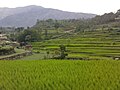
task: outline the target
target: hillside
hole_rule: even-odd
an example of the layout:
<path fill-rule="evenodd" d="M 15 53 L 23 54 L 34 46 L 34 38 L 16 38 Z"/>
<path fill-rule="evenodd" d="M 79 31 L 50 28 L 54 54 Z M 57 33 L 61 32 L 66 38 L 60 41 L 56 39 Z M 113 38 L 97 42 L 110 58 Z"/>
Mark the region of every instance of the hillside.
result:
<path fill-rule="evenodd" d="M 0 16 L 0 26 L 18 26 L 18 27 L 22 26 L 26 27 L 28 26 L 32 26 L 36 23 L 37 19 L 41 20 L 46 19 L 51 19 L 49 18 L 54 19 L 60 20 L 63 19 L 77 19 L 84 18 L 86 19 L 91 18 L 97 16 L 94 14 L 81 13 L 69 12 L 63 11 L 55 9 L 40 7 L 42 6 L 36 6 L 33 5 L 24 7 L 12 8 L 0 8 L 0 13 L 3 13 Z"/>

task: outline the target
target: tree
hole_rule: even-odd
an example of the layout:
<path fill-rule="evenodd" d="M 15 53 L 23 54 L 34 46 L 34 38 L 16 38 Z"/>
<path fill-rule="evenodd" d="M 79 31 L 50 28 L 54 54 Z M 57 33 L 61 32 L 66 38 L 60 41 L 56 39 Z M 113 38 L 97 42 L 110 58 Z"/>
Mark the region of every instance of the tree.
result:
<path fill-rule="evenodd" d="M 60 59 L 65 59 L 65 57 L 69 54 L 65 54 L 66 50 L 66 47 L 63 45 L 58 46 L 60 47 L 60 53 L 61 51 L 60 55 Z"/>
<path fill-rule="evenodd" d="M 54 25 L 54 26 L 57 31 L 58 34 L 58 29 L 60 26 L 60 25 L 57 21 L 57 19 Z"/>
<path fill-rule="evenodd" d="M 78 26 L 77 26 L 75 31 L 77 32 L 78 31 L 82 31 L 83 33 L 85 29 L 90 28 L 89 23 L 84 21 L 85 22 L 80 22 Z"/>
<path fill-rule="evenodd" d="M 49 39 L 48 38 L 48 31 L 49 30 L 45 29 L 45 40 Z"/>
<path fill-rule="evenodd" d="M 27 35 L 25 38 L 25 41 L 31 42 L 31 35 Z"/>
<path fill-rule="evenodd" d="M 25 30 L 19 34 L 17 38 L 19 42 L 26 42 L 26 41 L 28 42 L 31 41 L 29 42 L 34 41 L 39 41 L 40 40 L 40 36 L 38 32 L 36 31 L 38 30 L 27 30 L 29 29 Z"/>

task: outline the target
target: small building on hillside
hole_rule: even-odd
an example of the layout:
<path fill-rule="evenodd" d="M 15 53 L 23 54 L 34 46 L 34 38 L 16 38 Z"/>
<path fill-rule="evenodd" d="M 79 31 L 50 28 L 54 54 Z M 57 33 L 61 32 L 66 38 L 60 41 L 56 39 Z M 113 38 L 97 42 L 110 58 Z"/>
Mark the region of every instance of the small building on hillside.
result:
<path fill-rule="evenodd" d="M 5 34 L 0 33 L 0 45 L 2 45 L 2 44 L 10 42 L 8 39 L 7 35 Z"/>
<path fill-rule="evenodd" d="M 13 47 L 14 47 L 14 48 L 19 46 L 19 43 L 18 42 L 14 42 L 9 40 L 6 34 L 4 34 L 0 33 L 0 45 L 9 45 Z"/>
<path fill-rule="evenodd" d="M 0 34 L 0 41 L 7 40 L 8 39 L 6 34 Z"/>

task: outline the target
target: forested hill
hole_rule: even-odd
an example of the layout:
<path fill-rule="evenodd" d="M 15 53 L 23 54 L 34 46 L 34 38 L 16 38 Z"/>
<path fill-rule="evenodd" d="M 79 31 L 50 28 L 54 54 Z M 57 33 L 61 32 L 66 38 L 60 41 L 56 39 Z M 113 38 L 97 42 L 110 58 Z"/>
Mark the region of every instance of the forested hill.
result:
<path fill-rule="evenodd" d="M 99 24 L 97 25 L 103 24 L 107 24 L 114 23 L 120 21 L 120 9 L 115 13 L 111 12 L 109 13 L 105 13 L 105 14 L 100 16 L 98 15 L 94 18 L 90 21 L 93 21 L 94 23 L 95 24 Z"/>
<path fill-rule="evenodd" d="M 95 14 L 81 13 L 68 12 L 55 9 L 40 7 L 42 6 L 36 6 L 32 5 L 30 6 L 23 7 L 13 8 L 0 8 L 0 13 L 3 13 L 1 14 L 0 15 L 0 26 L 15 26 L 19 27 L 21 26 L 23 27 L 32 26 L 36 23 L 37 19 L 41 20 L 45 19 L 44 20 L 51 18 L 52 19 L 62 20 L 60 19 L 78 19 L 82 18 L 86 19 L 95 17 L 96 16 Z"/>

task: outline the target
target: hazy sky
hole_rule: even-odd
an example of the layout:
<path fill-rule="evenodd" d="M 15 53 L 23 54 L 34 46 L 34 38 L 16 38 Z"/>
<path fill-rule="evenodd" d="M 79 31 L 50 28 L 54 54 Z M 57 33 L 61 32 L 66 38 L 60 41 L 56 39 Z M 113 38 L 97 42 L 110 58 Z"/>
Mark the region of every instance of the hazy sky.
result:
<path fill-rule="evenodd" d="M 30 5 L 37 5 L 42 6 L 48 8 L 53 8 L 62 10 L 66 11 L 77 12 L 92 13 L 97 14 L 102 14 L 110 12 L 116 12 L 119 8 L 120 10 L 120 0 L 0 0 L 0 7 L 18 7 Z"/>

